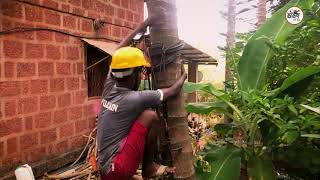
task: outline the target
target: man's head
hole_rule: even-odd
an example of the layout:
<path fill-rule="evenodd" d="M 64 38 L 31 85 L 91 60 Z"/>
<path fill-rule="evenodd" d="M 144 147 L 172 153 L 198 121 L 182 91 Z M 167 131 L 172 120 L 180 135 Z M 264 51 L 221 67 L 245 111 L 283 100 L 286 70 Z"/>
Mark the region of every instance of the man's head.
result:
<path fill-rule="evenodd" d="M 143 53 L 140 49 L 132 47 L 124 47 L 115 51 L 115 52 L 112 57 L 111 67 L 112 75 L 116 80 L 118 85 L 122 87 L 125 87 L 134 90 L 138 90 L 141 80 L 141 73 L 142 67 L 150 66 L 150 65 L 145 58 Z"/>

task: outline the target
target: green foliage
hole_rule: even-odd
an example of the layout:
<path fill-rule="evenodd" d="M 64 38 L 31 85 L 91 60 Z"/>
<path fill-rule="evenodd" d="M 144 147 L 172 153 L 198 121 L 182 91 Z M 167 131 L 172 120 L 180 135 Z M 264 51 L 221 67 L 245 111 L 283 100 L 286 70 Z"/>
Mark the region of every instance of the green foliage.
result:
<path fill-rule="evenodd" d="M 203 172 L 202 169 L 196 168 L 196 179 L 199 180 L 237 180 L 240 174 L 240 170 L 242 151 L 237 148 L 230 146 L 220 147 L 216 148 L 218 147 L 207 146 L 206 150 L 203 153 L 204 159 L 211 165 L 210 172 Z"/>
<path fill-rule="evenodd" d="M 225 92 L 215 88 L 210 84 L 200 84 L 186 83 L 185 92 L 202 91 L 214 97 L 210 102 L 186 105 L 187 111 L 200 114 L 223 113 L 232 119 L 231 124 L 218 124 L 214 129 L 220 139 L 216 140 L 215 145 L 221 148 L 231 147 L 238 150 L 241 155 L 230 158 L 211 146 L 203 152 L 204 160 L 209 163 L 211 171 L 204 174 L 197 168 L 197 172 L 201 178 L 212 179 L 218 174 L 216 169 L 222 168 L 224 173 L 228 171 L 223 168 L 236 168 L 240 171 L 237 165 L 239 158 L 247 169 L 248 174 L 251 179 L 276 179 L 276 174 L 274 163 L 280 162 L 286 164 L 287 173 L 293 168 L 297 168 L 293 166 L 295 156 L 300 158 L 298 166 L 306 172 L 305 176 L 320 172 L 320 159 L 319 155 L 320 139 L 320 118 L 318 109 L 313 107 L 320 107 L 320 67 L 319 34 L 316 26 L 320 26 L 319 7 L 316 3 L 309 12 L 313 0 L 302 1 L 298 0 L 292 0 L 290 3 L 273 15 L 271 19 L 253 35 L 245 46 L 246 38 L 251 35 L 242 35 L 242 40 L 236 44 L 235 48 L 228 51 L 227 56 L 231 61 L 231 68 L 234 78 L 229 90 Z M 306 13 L 306 21 L 298 26 L 289 25 L 283 17 L 288 7 L 297 5 L 303 8 Z M 314 152 L 314 155 L 308 154 L 309 159 L 305 163 L 301 163 L 303 156 L 299 155 L 298 148 L 308 147 L 308 152 Z M 301 45 L 294 45 L 305 40 L 297 36 L 310 36 L 311 46 L 306 43 L 301 52 L 297 47 Z M 286 150 L 291 154 L 285 155 Z M 238 178 L 232 175 L 233 179 Z"/>
<path fill-rule="evenodd" d="M 250 38 L 246 46 L 236 69 L 238 76 L 239 74 L 238 85 L 241 90 L 256 89 L 260 89 L 263 87 L 266 80 L 266 69 L 268 62 L 273 56 L 273 52 L 271 48 L 268 44 L 270 40 L 280 45 L 284 43 L 286 38 L 300 25 L 293 25 L 289 24 L 283 16 L 289 7 L 296 6 L 300 7 L 304 10 L 311 8 L 308 5 L 312 4 L 313 0 L 304 0 L 308 2 L 307 4 L 302 0 L 292 0 L 285 6 L 278 11 Z"/>
<path fill-rule="evenodd" d="M 248 174 L 251 178 L 253 180 L 275 180 L 276 178 L 276 174 L 274 166 L 271 160 L 263 159 L 259 157 L 251 157 L 248 161 Z"/>

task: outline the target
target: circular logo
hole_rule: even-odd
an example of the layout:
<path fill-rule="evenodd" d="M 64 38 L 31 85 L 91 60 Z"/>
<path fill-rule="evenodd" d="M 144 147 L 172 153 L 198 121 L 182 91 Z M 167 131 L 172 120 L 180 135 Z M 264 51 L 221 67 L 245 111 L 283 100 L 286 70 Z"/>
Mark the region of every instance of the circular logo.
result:
<path fill-rule="evenodd" d="M 296 7 L 292 7 L 288 9 L 286 13 L 286 18 L 289 23 L 295 25 L 300 23 L 303 19 L 303 12 L 300 8 Z"/>

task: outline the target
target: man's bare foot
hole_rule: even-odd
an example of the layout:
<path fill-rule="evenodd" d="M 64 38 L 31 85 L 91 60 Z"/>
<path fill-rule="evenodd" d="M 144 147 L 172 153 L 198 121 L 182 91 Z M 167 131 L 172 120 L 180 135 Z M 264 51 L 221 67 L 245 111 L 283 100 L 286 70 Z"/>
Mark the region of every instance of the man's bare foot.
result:
<path fill-rule="evenodd" d="M 150 178 L 151 177 L 162 175 L 168 174 L 172 174 L 176 172 L 176 167 L 167 167 L 167 166 L 165 167 L 156 163 L 153 162 L 152 165 L 147 168 L 145 174 L 144 172 L 142 173 L 143 175 L 144 180 L 146 180 Z"/>

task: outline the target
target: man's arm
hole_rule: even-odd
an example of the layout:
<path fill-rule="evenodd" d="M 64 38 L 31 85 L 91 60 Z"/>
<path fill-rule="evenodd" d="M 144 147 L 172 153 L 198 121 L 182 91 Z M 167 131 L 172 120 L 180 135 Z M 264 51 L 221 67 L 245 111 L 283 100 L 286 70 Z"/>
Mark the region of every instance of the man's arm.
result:
<path fill-rule="evenodd" d="M 186 81 L 187 75 L 184 71 L 183 73 L 179 79 L 171 86 L 170 87 L 161 89 L 161 90 L 163 93 L 163 99 L 164 101 L 173 96 L 179 93 L 183 86 L 185 79 Z"/>

